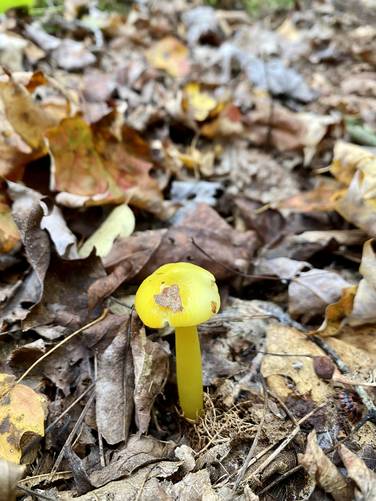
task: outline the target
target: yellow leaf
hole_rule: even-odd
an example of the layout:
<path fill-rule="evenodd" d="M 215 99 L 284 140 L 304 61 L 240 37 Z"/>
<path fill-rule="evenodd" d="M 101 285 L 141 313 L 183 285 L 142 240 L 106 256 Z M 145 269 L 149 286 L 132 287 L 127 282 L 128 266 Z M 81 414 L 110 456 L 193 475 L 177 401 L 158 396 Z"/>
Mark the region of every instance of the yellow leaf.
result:
<path fill-rule="evenodd" d="M 366 149 L 356 145 L 342 142 L 338 142 L 335 147 L 334 152 L 334 157 L 331 167 L 331 173 L 340 181 L 349 187 L 344 192 L 338 193 L 338 197 L 336 201 L 335 208 L 345 219 L 365 231 L 372 236 L 376 236 L 376 155 L 372 154 Z"/>
<path fill-rule="evenodd" d="M 0 253 L 6 253 L 12 250 L 18 243 L 20 241 L 20 237 L 18 229 L 13 219 L 10 208 L 8 204 L 4 195 L 0 193 Z"/>
<path fill-rule="evenodd" d="M 183 77 L 187 75 L 190 69 L 190 65 L 188 57 L 189 53 L 188 48 L 177 39 L 171 36 L 169 36 L 164 38 L 152 46 L 146 53 L 146 57 L 150 65 L 158 69 L 164 70 L 172 76 L 175 77 Z"/>
<path fill-rule="evenodd" d="M 44 435 L 44 420 L 45 414 L 44 410 L 45 398 L 26 385 L 18 384 L 13 387 L 14 381 L 14 377 L 7 374 L 0 374 L 0 458 L 16 463 L 20 462 L 22 454 L 21 445 L 21 441 L 22 437 L 26 432 L 42 436 Z"/>
<path fill-rule="evenodd" d="M 203 121 L 214 111 L 218 104 L 216 100 L 206 92 L 203 92 L 199 84 L 194 82 L 192 82 L 187 84 L 184 88 L 184 97 L 182 103 L 183 108 L 191 114 L 195 120 L 199 121 Z"/>

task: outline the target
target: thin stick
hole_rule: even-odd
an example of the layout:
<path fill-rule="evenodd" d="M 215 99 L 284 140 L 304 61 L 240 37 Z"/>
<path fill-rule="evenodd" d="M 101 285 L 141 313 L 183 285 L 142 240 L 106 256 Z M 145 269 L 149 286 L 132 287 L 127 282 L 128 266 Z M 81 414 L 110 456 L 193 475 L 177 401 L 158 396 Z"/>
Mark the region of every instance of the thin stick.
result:
<path fill-rule="evenodd" d="M 35 361 L 21 376 L 16 382 L 15 385 L 19 384 L 35 367 L 52 353 L 74 337 L 85 330 L 100 322 L 106 317 L 108 313 L 108 309 L 104 309 L 102 313 L 98 318 L 91 322 L 85 325 L 66 337 L 56 345 L 50 350 Z"/>
<path fill-rule="evenodd" d="M 256 434 L 246 458 L 240 471 L 235 483 L 234 488 L 235 492 L 238 488 L 240 483 L 241 483 L 248 468 L 249 463 L 253 457 L 264 425 L 265 419 L 268 403 L 268 395 L 265 383 L 262 378 L 264 398 L 264 404 L 262 417 L 258 426 Z"/>
<path fill-rule="evenodd" d="M 258 496 L 262 495 L 287 478 L 296 472 L 301 470 L 304 467 L 301 465 L 297 465 L 286 472 L 273 481 L 259 492 L 258 491 Z"/>
<path fill-rule="evenodd" d="M 104 454 L 103 439 L 101 432 L 98 429 L 98 440 L 100 459 L 100 463 L 103 469 L 106 465 L 106 462 Z M 97 381 L 97 355 L 95 352 L 94 361 L 94 375 L 95 385 Z"/>
<path fill-rule="evenodd" d="M 300 431 L 300 425 L 302 424 L 313 415 L 320 409 L 324 407 L 327 404 L 325 403 L 313 410 L 307 414 L 302 418 L 298 421 L 296 427 L 292 431 L 273 452 L 270 456 L 268 456 L 264 462 L 254 471 L 249 476 L 246 480 L 250 478 L 255 476 L 266 468 L 278 455 L 293 439 Z"/>
<path fill-rule="evenodd" d="M 54 501 L 56 501 L 57 498 L 55 497 L 51 497 L 44 494 L 38 493 L 29 488 L 17 485 L 17 488 L 32 496 L 43 500 Z"/>
<path fill-rule="evenodd" d="M 86 414 L 95 397 L 95 392 L 93 391 L 75 424 L 67 439 L 60 452 L 51 471 L 50 483 L 51 482 L 64 456 L 65 451 L 72 441 Z"/>

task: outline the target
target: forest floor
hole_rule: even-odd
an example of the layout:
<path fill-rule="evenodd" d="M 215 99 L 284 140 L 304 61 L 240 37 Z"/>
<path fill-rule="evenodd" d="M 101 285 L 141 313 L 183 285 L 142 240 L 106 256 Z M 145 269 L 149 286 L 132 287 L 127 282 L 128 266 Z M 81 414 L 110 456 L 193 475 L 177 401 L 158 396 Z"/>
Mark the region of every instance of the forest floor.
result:
<path fill-rule="evenodd" d="M 376 500 L 376 257 L 372 238 L 376 236 L 376 10 L 374 2 L 330 1 L 297 2 L 292 9 L 257 11 L 236 10 L 185 0 L 141 2 L 119 10 L 101 10 L 101 3 L 71 0 L 25 11 L 9 11 L 0 18 L 0 270 L 0 499 L 167 501 Z M 186 261 L 205 267 L 216 277 L 221 297 L 221 311 L 199 327 L 202 351 L 205 410 L 195 423 L 185 420 L 179 407 L 176 385 L 174 336 L 171 328 L 156 330 L 143 327 L 133 307 L 135 291 L 143 279 L 164 263 Z"/>

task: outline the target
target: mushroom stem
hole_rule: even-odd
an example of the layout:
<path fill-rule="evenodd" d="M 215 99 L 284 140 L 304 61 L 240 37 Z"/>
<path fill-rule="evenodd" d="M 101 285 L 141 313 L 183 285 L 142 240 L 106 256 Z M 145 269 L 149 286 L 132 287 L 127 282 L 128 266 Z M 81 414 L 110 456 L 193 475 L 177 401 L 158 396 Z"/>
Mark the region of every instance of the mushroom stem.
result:
<path fill-rule="evenodd" d="M 203 392 L 202 369 L 200 343 L 196 326 L 191 326 L 187 327 L 175 327 L 176 337 L 176 367 L 178 390 L 179 400 L 184 416 L 189 419 L 196 420 L 203 408 Z"/>

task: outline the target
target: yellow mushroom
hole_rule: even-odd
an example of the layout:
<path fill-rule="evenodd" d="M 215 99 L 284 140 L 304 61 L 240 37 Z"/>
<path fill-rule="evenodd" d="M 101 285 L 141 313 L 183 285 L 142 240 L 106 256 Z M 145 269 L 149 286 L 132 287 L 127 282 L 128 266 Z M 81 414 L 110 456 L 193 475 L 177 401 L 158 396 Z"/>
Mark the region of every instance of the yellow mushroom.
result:
<path fill-rule="evenodd" d="M 176 366 L 179 400 L 184 416 L 190 419 L 195 420 L 203 408 L 202 369 L 200 344 L 197 331 L 197 325 L 207 320 L 219 311 L 220 299 L 214 276 L 206 270 L 194 264 L 183 262 L 164 264 L 143 281 L 136 293 L 135 304 L 136 311 L 145 325 L 152 328 L 161 328 L 167 324 L 175 328 L 176 340 Z"/>

